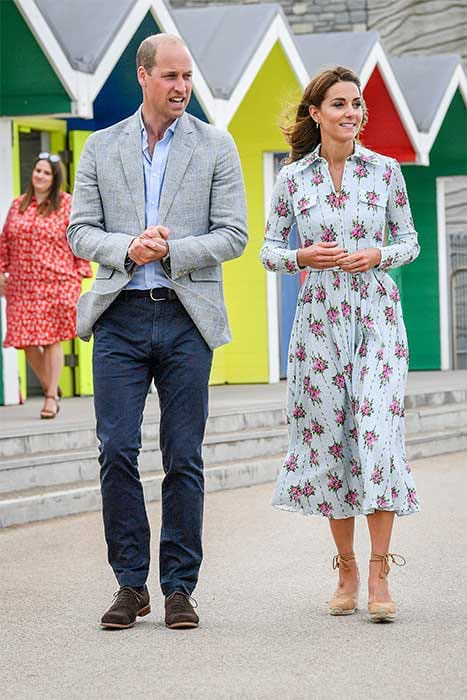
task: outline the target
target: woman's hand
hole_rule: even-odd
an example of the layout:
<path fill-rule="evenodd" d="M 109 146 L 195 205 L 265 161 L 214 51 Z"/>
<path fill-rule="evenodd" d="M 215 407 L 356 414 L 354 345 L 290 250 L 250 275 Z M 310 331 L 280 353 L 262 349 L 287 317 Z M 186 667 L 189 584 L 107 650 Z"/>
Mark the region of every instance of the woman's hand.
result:
<path fill-rule="evenodd" d="M 336 242 L 319 242 L 308 247 L 300 248 L 297 253 L 297 262 L 300 268 L 309 267 L 320 269 L 327 269 L 339 265 L 339 261 L 342 257 L 348 255 L 344 248 L 338 247 Z"/>
<path fill-rule="evenodd" d="M 1 298 L 4 294 L 4 291 L 5 287 L 6 277 L 4 273 L 0 273 L 0 296 Z"/>
<path fill-rule="evenodd" d="M 351 254 L 348 254 L 340 258 L 338 262 L 336 263 L 343 271 L 351 273 L 364 272 L 378 265 L 381 261 L 381 251 L 377 248 L 366 248 Z"/>

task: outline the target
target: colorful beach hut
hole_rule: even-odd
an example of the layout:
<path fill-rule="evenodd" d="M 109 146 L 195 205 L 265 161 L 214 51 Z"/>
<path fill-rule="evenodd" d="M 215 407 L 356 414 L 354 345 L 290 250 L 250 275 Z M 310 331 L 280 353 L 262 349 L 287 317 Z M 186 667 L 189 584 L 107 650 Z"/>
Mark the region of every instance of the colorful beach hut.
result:
<path fill-rule="evenodd" d="M 140 102 L 140 92 L 134 76 L 134 58 L 138 44 L 147 35 L 161 31 L 179 33 L 164 2 L 143 0 L 116 0 L 98 3 L 91 0 L 65 4 L 57 0 L 3 0 L 0 4 L 1 18 L 0 28 L 2 81 L 0 91 L 0 152 L 5 168 L 1 172 L 0 203 L 0 218 L 2 222 L 13 197 L 18 195 L 23 188 L 35 155 L 42 150 L 59 151 L 68 167 L 71 187 L 81 150 L 89 133 L 114 123 L 132 113 Z M 60 380 L 64 395 L 92 392 L 91 359 L 90 345 L 78 341 L 63 345 L 67 364 Z M 0 403 L 17 403 L 20 394 L 26 396 L 28 383 L 34 379 L 27 376 L 23 353 L 4 349 L 0 355 L 1 365 Z M 214 119 L 215 102 L 195 61 L 194 69 L 195 91 L 188 110 L 207 121 Z"/>
<path fill-rule="evenodd" d="M 180 30 L 221 108 L 215 121 L 216 125 L 229 130 L 238 146 L 246 184 L 250 241 L 246 251 L 240 259 L 226 264 L 224 270 L 226 299 L 233 332 L 233 342 L 217 352 L 213 375 L 214 380 L 232 383 L 278 381 L 281 375 L 280 362 L 282 348 L 288 344 L 288 332 L 281 323 L 281 302 L 288 280 L 264 271 L 257 260 L 262 242 L 265 218 L 275 174 L 287 147 L 279 128 L 280 116 L 287 104 L 296 101 L 308 79 L 308 75 L 280 5 L 261 4 L 248 6 L 230 6 L 175 10 L 173 16 Z"/>
<path fill-rule="evenodd" d="M 2 0 L 0 7 L 0 158 L 2 165 L 0 176 L 0 223 L 2 223 L 13 198 L 19 194 L 29 174 L 34 155 L 43 150 L 62 151 L 66 145 L 66 122 L 57 118 L 65 115 L 90 116 L 90 104 L 78 73 L 67 62 L 53 34 L 44 20 L 37 3 Z M 20 394 L 19 375 L 20 369 L 23 376 L 23 389 L 26 382 L 24 357 L 18 364 L 18 353 L 13 349 L 6 350 L 2 348 L 0 352 L 0 403 L 18 403 Z M 66 394 L 72 384 L 72 369 L 66 369 L 62 378 L 63 387 Z M 1 339 L 5 333 L 5 306 L 2 298 L 1 311 Z M 37 27 L 34 32 L 31 28 L 35 22 Z"/>
<path fill-rule="evenodd" d="M 25 26 L 33 33 L 41 51 L 52 64 L 56 76 L 68 71 L 81 91 L 75 101 L 82 109 L 66 109 L 59 120 L 65 142 L 60 149 L 69 157 L 71 186 L 81 150 L 89 133 L 119 120 L 132 113 L 141 100 L 134 76 L 134 57 L 137 45 L 148 34 L 164 31 L 183 35 L 193 53 L 195 94 L 188 111 L 222 128 L 229 128 L 239 146 L 246 179 L 250 209 L 250 230 L 256 233 L 243 259 L 226 266 L 225 279 L 226 297 L 233 329 L 234 343 L 216 353 L 212 376 L 214 383 L 277 380 L 279 351 L 277 279 L 266 280 L 257 259 L 264 223 L 265 198 L 273 183 L 274 154 L 285 152 L 285 144 L 277 127 L 279 115 L 288 98 L 297 96 L 308 78 L 288 24 L 279 5 L 261 5 L 249 7 L 210 8 L 170 13 L 164 3 L 124 0 L 96 5 L 88 0 L 66 12 L 58 0 L 39 0 L 35 3 L 18 0 Z M 70 385 L 76 393 L 92 393 L 90 345 L 76 340 L 73 348 L 69 349 Z M 43 40 L 45 35 L 48 40 L 47 52 Z M 12 376 L 17 373 L 10 367 L 8 374 Z"/>
<path fill-rule="evenodd" d="M 452 255 L 452 249 L 446 229 L 446 178 L 461 178 L 467 176 L 467 80 L 460 57 L 456 55 L 408 56 L 391 59 L 391 64 L 420 132 L 420 145 L 425 165 L 416 164 L 403 168 L 415 221 L 420 234 L 421 254 L 415 263 L 402 270 L 404 299 L 411 299 L 404 308 L 411 344 L 411 367 L 415 369 L 449 369 L 457 365 L 454 349 L 457 339 L 455 334 L 461 334 L 460 342 L 465 342 L 467 328 L 453 328 L 455 318 L 452 295 L 459 296 L 460 315 L 467 319 L 467 299 L 465 295 L 456 295 L 455 283 L 462 278 L 456 272 L 456 256 Z M 464 231 L 460 244 L 465 260 L 467 257 L 467 231 Z M 467 200 L 467 193 L 464 188 L 464 205 Z"/>
<path fill-rule="evenodd" d="M 150 34 L 166 31 L 184 37 L 194 58 L 194 94 L 188 110 L 196 116 L 231 132 L 238 145 L 246 183 L 249 212 L 250 245 L 242 258 L 225 264 L 225 291 L 234 341 L 216 352 L 212 376 L 213 383 L 265 382 L 278 380 L 284 372 L 287 344 L 300 278 L 265 273 L 257 261 L 274 176 L 287 149 L 278 126 L 285 105 L 295 101 L 312 73 L 336 63 L 348 65 L 360 74 L 372 119 L 364 134 L 365 145 L 397 158 L 404 166 L 418 228 L 425 237 L 424 217 L 431 211 L 429 243 L 422 238 L 425 257 L 399 274 L 412 350 L 412 368 L 445 367 L 450 350 L 443 341 L 443 309 L 449 308 L 442 272 L 445 258 L 436 229 L 437 205 L 445 176 L 465 174 L 465 143 L 449 142 L 449 134 L 461 132 L 465 117 L 465 75 L 457 60 L 435 57 L 408 64 L 413 58 L 389 62 L 376 32 L 293 36 L 280 6 L 271 4 L 171 10 L 160 0 L 107 0 L 97 3 L 91 0 L 65 4 L 59 0 L 2 0 L 0 31 L 3 80 L 0 89 L 0 154 L 6 166 L 0 174 L 0 221 L 12 199 L 21 189 L 21 167 L 40 150 L 60 151 L 69 168 L 71 186 L 79 156 L 88 134 L 130 115 L 140 103 L 140 92 L 134 76 L 134 58 L 139 41 Z M 91 347 L 76 340 L 64 349 L 68 357 L 62 383 L 65 393 L 92 393 Z M 0 402 L 18 402 L 18 367 L 26 387 L 25 364 L 16 350 L 1 352 Z M 421 262 L 434 274 L 429 292 L 419 295 L 423 276 Z M 428 309 L 427 322 L 421 329 L 422 308 Z M 425 61 L 439 59 L 435 66 Z"/>

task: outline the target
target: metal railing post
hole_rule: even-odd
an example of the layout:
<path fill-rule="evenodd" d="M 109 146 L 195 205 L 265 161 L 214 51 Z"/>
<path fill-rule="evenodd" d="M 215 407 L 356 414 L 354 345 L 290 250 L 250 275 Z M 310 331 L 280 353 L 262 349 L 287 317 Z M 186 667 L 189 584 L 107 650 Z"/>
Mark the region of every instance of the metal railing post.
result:
<path fill-rule="evenodd" d="M 456 287 L 456 279 L 459 274 L 467 273 L 467 266 L 460 267 L 457 267 L 451 274 L 451 303 L 452 325 L 451 329 L 452 333 L 453 369 L 458 369 L 457 333 L 457 310 Z M 467 305 L 467 298 L 466 303 Z"/>

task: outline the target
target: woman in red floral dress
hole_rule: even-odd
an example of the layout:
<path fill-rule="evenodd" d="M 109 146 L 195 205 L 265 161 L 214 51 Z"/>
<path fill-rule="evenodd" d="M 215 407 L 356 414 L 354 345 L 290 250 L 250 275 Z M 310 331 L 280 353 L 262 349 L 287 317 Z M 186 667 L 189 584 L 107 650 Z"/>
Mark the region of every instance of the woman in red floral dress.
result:
<path fill-rule="evenodd" d="M 66 236 L 71 204 L 71 195 L 60 191 L 63 178 L 63 170 L 58 156 L 42 152 L 34 163 L 30 185 L 27 192 L 14 200 L 8 213 L 0 240 L 0 295 L 5 295 L 7 303 L 7 331 L 3 346 L 24 349 L 28 363 L 36 374 L 44 389 L 45 401 L 40 414 L 41 418 L 54 418 L 58 412 L 58 382 L 63 366 L 63 354 L 60 342 L 76 337 L 76 306 L 80 294 L 82 277 L 91 277 L 92 273 L 89 263 L 74 256 L 68 244 Z"/>

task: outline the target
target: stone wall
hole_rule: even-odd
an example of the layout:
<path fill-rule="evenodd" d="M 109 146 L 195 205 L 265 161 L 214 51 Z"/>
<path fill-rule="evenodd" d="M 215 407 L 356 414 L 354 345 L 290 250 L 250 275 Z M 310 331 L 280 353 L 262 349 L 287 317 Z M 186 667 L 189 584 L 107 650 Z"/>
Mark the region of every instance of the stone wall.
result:
<path fill-rule="evenodd" d="M 314 33 L 344 31 L 363 31 L 367 29 L 367 0 L 281 0 L 264 0 L 265 3 L 273 2 L 277 4 L 281 4 L 285 14 L 295 33 Z M 175 8 L 186 7 L 200 7 L 209 5 L 252 4 L 258 0 L 171 0 L 170 4 Z"/>
<path fill-rule="evenodd" d="M 283 8 L 293 28 L 295 33 L 314 33 L 345 31 L 365 31 L 367 27 L 367 19 L 366 0 L 338 0 L 334 1 L 324 0 L 306 0 L 295 2 L 288 0 L 282 3 Z"/>
<path fill-rule="evenodd" d="M 396 55 L 456 53 L 461 54 L 467 67 L 467 0 L 390 0 L 368 0 L 368 29 L 379 30 L 387 53 Z"/>
<path fill-rule="evenodd" d="M 460 53 L 467 67 L 467 0 L 282 0 L 281 5 L 295 33 L 375 30 L 380 32 L 387 52 L 397 55 L 418 54 Z M 199 7 L 208 5 L 251 4 L 252 0 L 171 0 L 172 7 Z"/>

